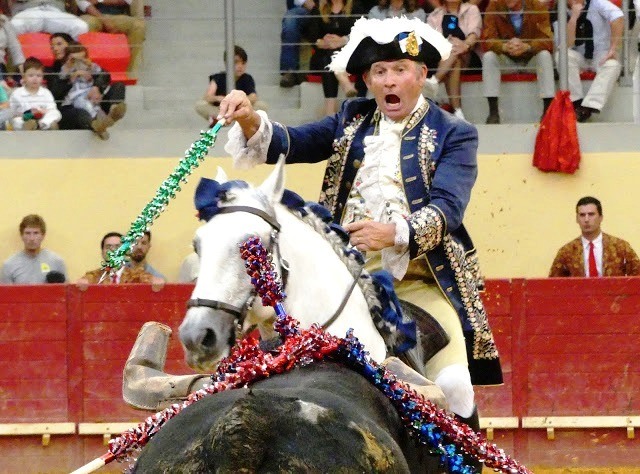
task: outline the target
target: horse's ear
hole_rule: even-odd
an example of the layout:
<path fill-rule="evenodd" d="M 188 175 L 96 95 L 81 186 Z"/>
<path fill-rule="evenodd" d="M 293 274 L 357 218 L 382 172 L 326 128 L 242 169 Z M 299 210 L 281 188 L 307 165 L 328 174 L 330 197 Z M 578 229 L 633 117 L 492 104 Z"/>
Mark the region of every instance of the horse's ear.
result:
<path fill-rule="evenodd" d="M 261 184 L 259 188 L 270 200 L 274 204 L 280 202 L 284 191 L 284 172 L 286 156 L 282 153 L 274 169 L 266 180 Z"/>
<path fill-rule="evenodd" d="M 218 166 L 217 169 L 217 174 L 214 180 L 221 184 L 229 180 L 226 173 L 223 169 L 222 167 Z"/>

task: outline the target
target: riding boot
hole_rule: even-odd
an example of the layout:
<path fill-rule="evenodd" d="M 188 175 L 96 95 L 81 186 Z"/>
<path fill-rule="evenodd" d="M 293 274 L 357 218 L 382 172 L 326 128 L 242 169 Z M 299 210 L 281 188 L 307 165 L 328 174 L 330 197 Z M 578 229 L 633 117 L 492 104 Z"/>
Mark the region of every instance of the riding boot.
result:
<path fill-rule="evenodd" d="M 176 376 L 164 373 L 164 367 L 171 330 L 168 326 L 155 322 L 146 322 L 141 329 L 124 368 L 123 377 L 123 400 L 134 408 L 157 411 L 177 401 L 184 400 L 192 391 L 202 388 L 209 376 L 198 374 Z"/>
<path fill-rule="evenodd" d="M 455 418 L 459 421 L 467 425 L 476 432 L 480 432 L 480 426 L 478 410 L 476 405 L 473 412 L 470 417 L 464 418 L 458 415 L 455 415 Z M 475 458 L 471 456 L 467 455 L 463 455 L 464 463 L 474 468 L 477 473 L 482 473 L 483 463 Z"/>

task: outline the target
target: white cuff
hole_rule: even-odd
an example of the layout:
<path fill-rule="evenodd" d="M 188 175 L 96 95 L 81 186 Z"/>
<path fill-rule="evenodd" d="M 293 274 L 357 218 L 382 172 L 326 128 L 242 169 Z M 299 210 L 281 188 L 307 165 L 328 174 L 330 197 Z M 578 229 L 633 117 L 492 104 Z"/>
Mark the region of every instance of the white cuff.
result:
<path fill-rule="evenodd" d="M 394 214 L 390 220 L 395 223 L 396 227 L 395 241 L 395 245 L 381 250 L 382 267 L 393 275 L 395 279 L 400 280 L 404 277 L 407 271 L 410 260 L 409 249 L 409 236 L 410 234 L 408 222 L 399 215 Z"/>
<path fill-rule="evenodd" d="M 273 127 L 267 116 L 266 112 L 259 110 L 257 112 L 262 119 L 259 127 L 255 134 L 247 140 L 240 126 L 237 122 L 232 126 L 228 133 L 228 140 L 224 148 L 226 152 L 232 156 L 234 167 L 238 169 L 250 169 L 259 164 L 265 164 L 269 145 L 273 134 Z"/>

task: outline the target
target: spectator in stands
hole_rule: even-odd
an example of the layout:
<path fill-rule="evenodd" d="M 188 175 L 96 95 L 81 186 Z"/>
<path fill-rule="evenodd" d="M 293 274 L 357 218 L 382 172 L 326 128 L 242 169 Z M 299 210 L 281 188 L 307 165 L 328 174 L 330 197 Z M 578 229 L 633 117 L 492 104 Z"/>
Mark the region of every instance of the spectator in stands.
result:
<path fill-rule="evenodd" d="M 537 0 L 495 0 L 490 3 L 485 15 L 483 34 L 486 52 L 482 59 L 483 90 L 489 105 L 489 113 L 486 123 L 491 124 L 501 123 L 498 100 L 501 78 L 500 68 L 507 68 L 510 72 L 535 69 L 537 73 L 537 80 L 540 96 L 543 100 L 543 116 L 555 93 L 553 62 L 551 54 L 553 43 L 548 10 Z"/>
<path fill-rule="evenodd" d="M 7 84 L 4 80 L 0 80 L 0 130 L 5 130 L 7 121 L 12 118 L 12 113 L 9 100 L 10 89 Z"/>
<path fill-rule="evenodd" d="M 85 14 L 81 17 L 88 25 L 90 31 L 103 31 L 109 33 L 122 33 L 126 35 L 131 53 L 131 57 L 128 68 L 128 77 L 137 78 L 138 70 L 140 65 L 142 49 L 145 38 L 146 25 L 143 18 L 139 18 L 132 12 L 133 4 L 141 3 L 142 0 L 75 0 L 79 10 Z"/>
<path fill-rule="evenodd" d="M 624 29 L 623 11 L 609 0 L 567 0 L 571 10 L 567 26 L 568 66 L 568 81 L 571 98 L 575 106 L 577 121 L 586 122 L 593 113 L 599 113 L 611 94 L 622 69 L 618 56 Z M 585 97 L 580 76 L 581 69 L 593 70 L 597 73 Z M 555 27 L 556 45 L 559 46 L 559 37 Z"/>
<path fill-rule="evenodd" d="M 197 279 L 199 272 L 200 267 L 198 254 L 194 251 L 185 257 L 181 264 L 179 273 L 178 282 L 183 283 L 195 283 Z"/>
<path fill-rule="evenodd" d="M 438 84 L 444 80 L 450 103 L 457 117 L 465 119 L 461 106 L 461 70 L 472 64 L 479 64 L 480 60 L 478 54 L 474 51 L 482 31 L 482 20 L 480 12 L 477 6 L 470 3 L 464 3 L 460 0 L 440 0 L 440 5 L 428 16 L 427 23 L 446 37 L 452 44 L 452 51 L 449 58 L 439 63 L 437 71 L 431 78 L 427 79 L 427 83 L 437 90 Z M 432 91 L 431 95 L 436 96 Z"/>
<path fill-rule="evenodd" d="M 152 283 L 154 278 L 150 273 L 145 272 L 142 267 L 133 267 L 123 266 L 114 275 L 108 275 L 101 281 L 104 271 L 101 267 L 88 272 L 76 282 L 82 289 L 91 284 L 108 284 L 131 283 Z M 102 259 L 106 261 L 107 255 L 107 251 L 116 251 L 121 245 L 122 234 L 115 232 L 108 232 L 102 239 L 100 244 Z"/>
<path fill-rule="evenodd" d="M 309 39 L 315 43 L 314 52 L 310 61 L 310 68 L 316 72 L 321 74 L 324 97 L 324 114 L 333 116 L 338 110 L 337 96 L 339 84 L 343 87 L 345 94 L 350 97 L 357 95 L 355 88 L 350 82 L 345 74 L 341 73 L 337 75 L 330 71 L 326 70 L 326 66 L 330 63 L 333 53 L 342 48 L 347 42 L 349 38 L 349 33 L 359 14 L 365 13 L 357 0 L 321 0 L 318 8 L 312 11 L 312 18 L 309 24 Z"/>
<path fill-rule="evenodd" d="M 408 18 L 418 18 L 423 21 L 426 21 L 426 13 L 423 8 L 419 8 L 415 0 L 379 0 L 378 5 L 371 8 L 368 13 L 368 18 L 373 19 L 378 19 L 382 20 L 386 18 L 397 17 L 404 16 Z"/>
<path fill-rule="evenodd" d="M 13 255 L 5 261 L 0 272 L 0 283 L 7 284 L 41 284 L 47 282 L 47 277 L 52 271 L 66 276 L 66 268 L 63 259 L 52 251 L 41 247 L 46 234 L 46 225 L 44 219 L 40 216 L 33 213 L 24 217 L 20 223 L 19 230 L 24 246 L 23 250 Z"/>
<path fill-rule="evenodd" d="M 10 0 L 12 17 L 11 22 L 15 30 L 18 35 L 31 32 L 46 32 L 51 33 L 64 32 L 77 39 L 79 35 L 89 32 L 88 24 L 75 15 L 66 12 L 65 0 Z"/>
<path fill-rule="evenodd" d="M 75 108 L 84 110 L 88 112 L 94 120 L 99 119 L 105 122 L 106 114 L 100 106 L 100 100 L 94 85 L 98 84 L 102 76 L 102 68 L 95 63 L 89 58 L 87 48 L 81 44 L 71 44 L 65 48 L 65 59 L 60 72 L 60 79 L 67 80 L 71 83 L 71 87 L 67 93 L 61 106 L 71 105 Z M 106 130 L 106 124 L 103 124 L 104 130 Z"/>
<path fill-rule="evenodd" d="M 554 260 L 549 273 L 549 277 L 584 277 L 613 276 L 635 276 L 640 275 L 640 260 L 628 242 L 600 231 L 603 218 L 602 207 L 599 200 L 589 195 L 578 200 L 576 207 L 576 220 L 581 230 L 582 235 L 563 246 L 558 252 Z"/>
<path fill-rule="evenodd" d="M 209 86 L 202 99 L 198 100 L 195 105 L 196 112 L 208 121 L 210 126 L 214 125 L 218 114 L 220 101 L 224 98 L 227 93 L 226 80 L 226 71 L 223 71 L 209 76 Z M 267 110 L 267 104 L 258 100 L 254 78 L 246 72 L 247 68 L 248 56 L 245 50 L 241 47 L 236 45 L 234 48 L 234 65 L 235 89 L 241 90 L 246 93 L 254 108 L 258 110 Z M 227 58 L 226 50 L 223 55 L 223 60 L 226 66 Z"/>
<path fill-rule="evenodd" d="M 310 19 L 310 13 L 317 5 L 316 0 L 287 0 L 287 11 L 282 21 L 281 38 L 280 65 L 281 76 L 280 87 L 289 88 L 299 84 L 304 81 L 304 74 L 298 73 L 299 69 L 300 55 L 300 44 L 308 26 Z"/>
<path fill-rule="evenodd" d="M 60 128 L 66 130 L 73 130 L 78 129 L 91 130 L 104 141 L 110 137 L 107 128 L 112 126 L 126 114 L 125 94 L 125 85 L 121 82 L 111 82 L 111 76 L 105 70 L 97 77 L 91 93 L 99 103 L 106 116 L 101 118 L 93 118 L 89 112 L 81 108 L 74 107 L 72 104 L 60 106 L 61 115 Z M 50 39 L 50 46 L 55 59 L 53 66 L 49 69 L 48 82 L 55 99 L 62 103 L 73 85 L 69 79 L 61 76 L 62 65 L 64 64 L 67 47 L 76 43 L 70 36 L 63 33 L 54 33 Z"/>
<path fill-rule="evenodd" d="M 12 92 L 10 99 L 10 105 L 12 117 L 11 123 L 14 130 L 58 130 L 58 123 L 61 118 L 61 114 L 57 107 L 53 96 L 49 90 L 43 86 L 44 66 L 39 59 L 31 57 L 25 60 L 23 67 L 24 71 L 22 81 L 23 85 Z"/>
<path fill-rule="evenodd" d="M 142 268 L 147 273 L 153 275 L 156 280 L 155 283 L 162 283 L 166 282 L 166 278 L 151 266 L 146 259 L 148 253 L 151 248 L 151 231 L 145 231 L 142 237 L 140 237 L 134 246 L 130 254 L 130 260 L 127 264 L 128 267 L 135 268 Z"/>
<path fill-rule="evenodd" d="M 4 77 L 7 72 L 6 61 L 8 52 L 12 65 L 18 69 L 20 73 L 24 72 L 22 66 L 25 60 L 21 45 L 18 40 L 17 35 L 8 17 L 2 14 L 2 10 L 0 8 L 0 81 L 4 81 Z"/>

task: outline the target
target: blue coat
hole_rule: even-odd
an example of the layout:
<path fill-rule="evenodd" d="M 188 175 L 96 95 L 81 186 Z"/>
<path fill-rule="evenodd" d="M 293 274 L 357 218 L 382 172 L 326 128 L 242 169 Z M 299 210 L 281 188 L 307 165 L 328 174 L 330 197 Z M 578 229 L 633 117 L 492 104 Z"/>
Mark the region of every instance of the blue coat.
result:
<path fill-rule="evenodd" d="M 498 354 L 480 295 L 482 285 L 476 251 L 462 221 L 477 174 L 477 132 L 474 126 L 443 111 L 433 103 L 428 101 L 412 115 L 401 135 L 400 165 L 403 183 L 411 214 L 408 218 L 410 233 L 410 255 L 412 259 L 424 258 L 444 295 L 458 312 L 467 341 L 467 350 L 473 384 L 503 383 Z M 345 102 L 337 115 L 297 127 L 285 127 L 273 121 L 273 137 L 269 147 L 267 162 L 276 163 L 280 154 L 285 154 L 287 163 L 312 163 L 328 160 L 319 201 L 331 211 L 336 222 L 340 223 L 352 184 L 364 156 L 364 137 L 375 133 L 380 116 L 374 100 L 357 99 Z"/>

